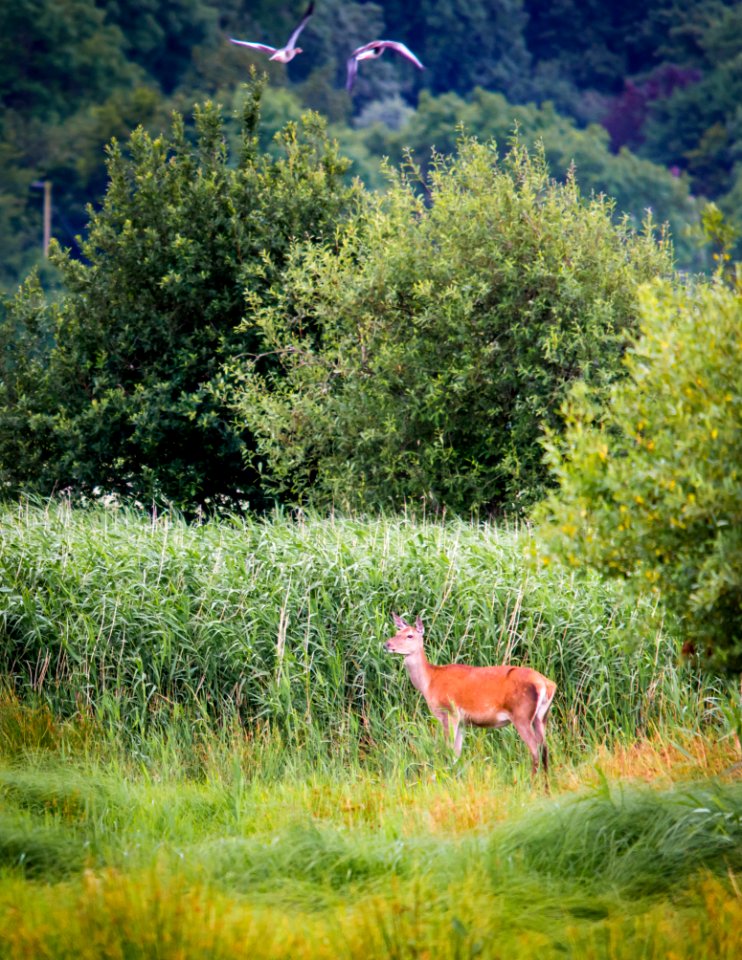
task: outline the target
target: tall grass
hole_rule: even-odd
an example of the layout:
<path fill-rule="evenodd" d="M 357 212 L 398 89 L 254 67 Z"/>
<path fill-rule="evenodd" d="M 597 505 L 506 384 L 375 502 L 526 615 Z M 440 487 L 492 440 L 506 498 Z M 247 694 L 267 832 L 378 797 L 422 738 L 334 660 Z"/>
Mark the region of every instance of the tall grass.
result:
<path fill-rule="evenodd" d="M 574 748 L 622 733 L 633 735 L 666 722 L 691 728 L 711 709 L 719 692 L 678 662 L 675 645 L 653 603 L 635 604 L 615 584 L 531 564 L 529 528 L 451 521 L 441 523 L 400 518 L 371 520 L 280 517 L 267 521 L 233 520 L 190 525 L 171 515 L 153 518 L 125 510 L 74 511 L 62 503 L 5 507 L 0 515 L 0 666 L 21 696 L 40 695 L 58 715 L 89 714 L 140 737 L 153 725 L 186 715 L 190 724 L 234 716 L 255 731 L 268 728 L 294 743 L 314 738 L 363 748 L 387 739 L 391 727 L 403 738 L 427 712 L 397 661 L 381 648 L 391 630 L 390 611 L 425 617 L 430 659 L 480 664 L 511 661 L 531 665 L 555 679 L 559 688 L 551 722 L 569 736 Z"/>
<path fill-rule="evenodd" d="M 478 868 L 494 887 L 518 885 L 518 878 L 535 877 L 567 886 L 585 884 L 592 890 L 635 898 L 676 888 L 701 869 L 715 873 L 742 872 L 742 782 L 727 777 L 694 783 L 681 782 L 659 789 L 597 781 L 592 787 L 550 799 L 531 793 L 527 784 L 490 806 L 485 790 L 506 787 L 505 777 L 472 770 L 443 781 L 438 776 L 411 783 L 399 775 L 386 778 L 383 790 L 358 768 L 330 777 L 325 772 L 274 781 L 262 772 L 249 781 L 237 775 L 198 781 L 150 777 L 121 766 L 49 758 L 25 765 L 0 768 L 0 865 L 19 867 L 26 876 L 53 879 L 91 869 L 144 869 L 156 862 L 202 883 L 207 881 L 229 891 L 288 898 L 305 908 L 320 899 L 331 903 L 337 890 L 365 891 L 406 878 L 458 876 Z M 489 813 L 472 829 L 465 817 L 438 830 L 434 817 L 419 818 L 445 798 L 459 806 L 472 791 Z"/>
<path fill-rule="evenodd" d="M 197 781 L 140 766 L 133 752 L 103 763 L 83 751 L 26 754 L 25 763 L 0 764 L 0 957 L 189 957 L 247 955 L 257 957 L 535 957 L 733 957 L 742 913 L 737 877 L 742 867 L 742 784 L 724 775 L 701 782 L 665 783 L 662 789 L 603 781 L 549 799 L 512 784 L 490 764 L 463 767 L 444 778 L 440 769 L 418 780 L 407 779 L 401 767 L 381 780 L 374 771 L 350 765 L 275 779 L 268 766 L 250 775 L 246 754 L 228 752 Z M 720 750 L 715 761 L 729 766 L 730 750 Z M 703 760 L 695 774 L 712 770 Z"/>

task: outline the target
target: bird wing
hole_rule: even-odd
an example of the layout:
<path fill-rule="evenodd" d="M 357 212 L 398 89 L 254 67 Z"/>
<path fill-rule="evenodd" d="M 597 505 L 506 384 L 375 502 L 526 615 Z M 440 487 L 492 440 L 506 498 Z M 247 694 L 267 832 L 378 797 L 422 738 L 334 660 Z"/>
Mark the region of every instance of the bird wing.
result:
<path fill-rule="evenodd" d="M 267 53 L 271 53 L 275 52 L 277 48 L 256 42 L 250 42 L 238 40 L 233 38 L 229 38 L 231 43 L 238 45 L 244 46 Z"/>
<path fill-rule="evenodd" d="M 353 86 L 358 70 L 358 63 L 354 55 L 347 60 L 347 70 L 346 89 L 349 93 Z"/>
<path fill-rule="evenodd" d="M 377 49 L 386 42 L 377 40 L 365 44 L 358 47 L 352 52 L 351 57 L 355 59 L 358 55 L 368 51 Z"/>
<path fill-rule="evenodd" d="M 386 41 L 377 41 L 376 44 L 386 49 L 391 49 L 410 61 L 419 69 L 424 69 L 423 65 L 420 61 L 409 49 L 406 45 L 400 42 Z M 374 44 L 368 44 L 369 47 Z"/>
<path fill-rule="evenodd" d="M 314 11 L 314 2 L 310 2 L 310 3 L 301 21 L 291 35 L 286 45 L 286 49 L 293 49 L 300 34 Z"/>

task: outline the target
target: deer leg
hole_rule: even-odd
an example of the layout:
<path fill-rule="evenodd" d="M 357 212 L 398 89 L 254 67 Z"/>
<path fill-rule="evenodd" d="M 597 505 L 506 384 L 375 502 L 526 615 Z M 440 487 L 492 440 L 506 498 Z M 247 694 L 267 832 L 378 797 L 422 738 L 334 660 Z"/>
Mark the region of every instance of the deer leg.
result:
<path fill-rule="evenodd" d="M 462 750 L 464 730 L 464 724 L 459 720 L 458 720 L 455 727 L 454 748 L 455 755 L 457 759 L 460 757 Z"/>
<path fill-rule="evenodd" d="M 545 739 L 545 727 L 543 719 L 538 716 L 534 718 L 533 727 L 540 748 L 541 766 L 545 773 L 548 773 L 548 748 Z"/>
<path fill-rule="evenodd" d="M 511 715 L 510 719 L 519 735 L 530 751 L 532 759 L 532 777 L 537 775 L 543 739 L 534 728 L 534 724 L 537 718 L 539 703 L 539 696 L 536 687 L 531 685 L 527 692 L 528 696 L 523 698 Z"/>
<path fill-rule="evenodd" d="M 450 741 L 450 734 L 449 715 L 447 712 L 443 711 L 435 714 L 436 718 L 440 721 L 443 729 L 444 741 L 448 745 Z"/>
<path fill-rule="evenodd" d="M 458 715 L 454 715 L 446 711 L 434 714 L 442 724 L 444 735 L 444 739 L 447 745 L 452 744 L 456 759 L 460 756 L 463 738 L 463 730 Z"/>
<path fill-rule="evenodd" d="M 548 747 L 546 743 L 546 734 L 545 727 L 551 706 L 552 698 L 546 704 L 537 706 L 536 714 L 533 719 L 533 727 L 540 744 L 541 758 L 541 762 L 544 772 L 548 777 L 549 759 L 549 754 Z"/>
<path fill-rule="evenodd" d="M 526 744 L 532 756 L 532 775 L 535 777 L 538 771 L 539 759 L 539 750 L 540 744 L 535 732 L 532 727 L 530 722 L 514 717 L 512 721 L 520 737 Z"/>

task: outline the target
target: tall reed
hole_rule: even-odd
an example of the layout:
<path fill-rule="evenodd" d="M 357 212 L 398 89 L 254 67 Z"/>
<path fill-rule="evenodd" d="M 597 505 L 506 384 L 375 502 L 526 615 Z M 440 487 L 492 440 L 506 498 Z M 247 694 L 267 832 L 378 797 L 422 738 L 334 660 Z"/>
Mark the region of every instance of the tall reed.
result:
<path fill-rule="evenodd" d="M 665 722 L 693 728 L 713 706 L 718 690 L 678 662 L 677 647 L 655 603 L 630 601 L 618 585 L 555 568 L 535 568 L 529 558 L 532 534 L 528 527 L 404 518 L 357 519 L 276 515 L 268 520 L 231 519 L 192 525 L 173 515 L 153 517 L 125 509 L 76 510 L 63 503 L 7 505 L 0 514 L 0 667 L 21 697 L 40 696 L 59 715 L 88 714 L 141 735 L 151 726 L 185 713 L 191 723 L 235 716 L 255 732 L 266 727 L 295 742 L 311 737 L 358 744 L 378 742 L 392 724 L 402 730 L 428 714 L 397 660 L 384 652 L 382 642 L 391 632 L 390 612 L 424 616 L 430 660 L 484 664 L 510 661 L 533 666 L 555 679 L 559 688 L 552 721 L 574 744 L 643 731 Z"/>

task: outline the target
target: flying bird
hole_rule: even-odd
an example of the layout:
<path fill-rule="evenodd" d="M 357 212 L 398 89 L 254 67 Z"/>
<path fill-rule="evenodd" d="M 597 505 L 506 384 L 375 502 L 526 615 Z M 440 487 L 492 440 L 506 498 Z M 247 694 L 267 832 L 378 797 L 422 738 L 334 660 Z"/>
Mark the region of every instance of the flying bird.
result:
<path fill-rule="evenodd" d="M 406 45 L 400 42 L 385 40 L 376 40 L 361 46 L 354 50 L 347 62 L 347 73 L 346 90 L 351 91 L 358 69 L 358 61 L 379 58 L 386 49 L 390 49 L 412 62 L 419 69 L 424 69 L 423 65 L 419 60 L 409 49 Z"/>
<path fill-rule="evenodd" d="M 288 41 L 284 47 L 278 48 L 255 42 L 250 42 L 229 38 L 233 44 L 244 46 L 271 54 L 270 60 L 286 64 L 292 60 L 297 54 L 301 53 L 302 49 L 296 46 L 297 39 L 314 11 L 314 1 L 310 3 L 300 23 L 292 33 Z"/>

